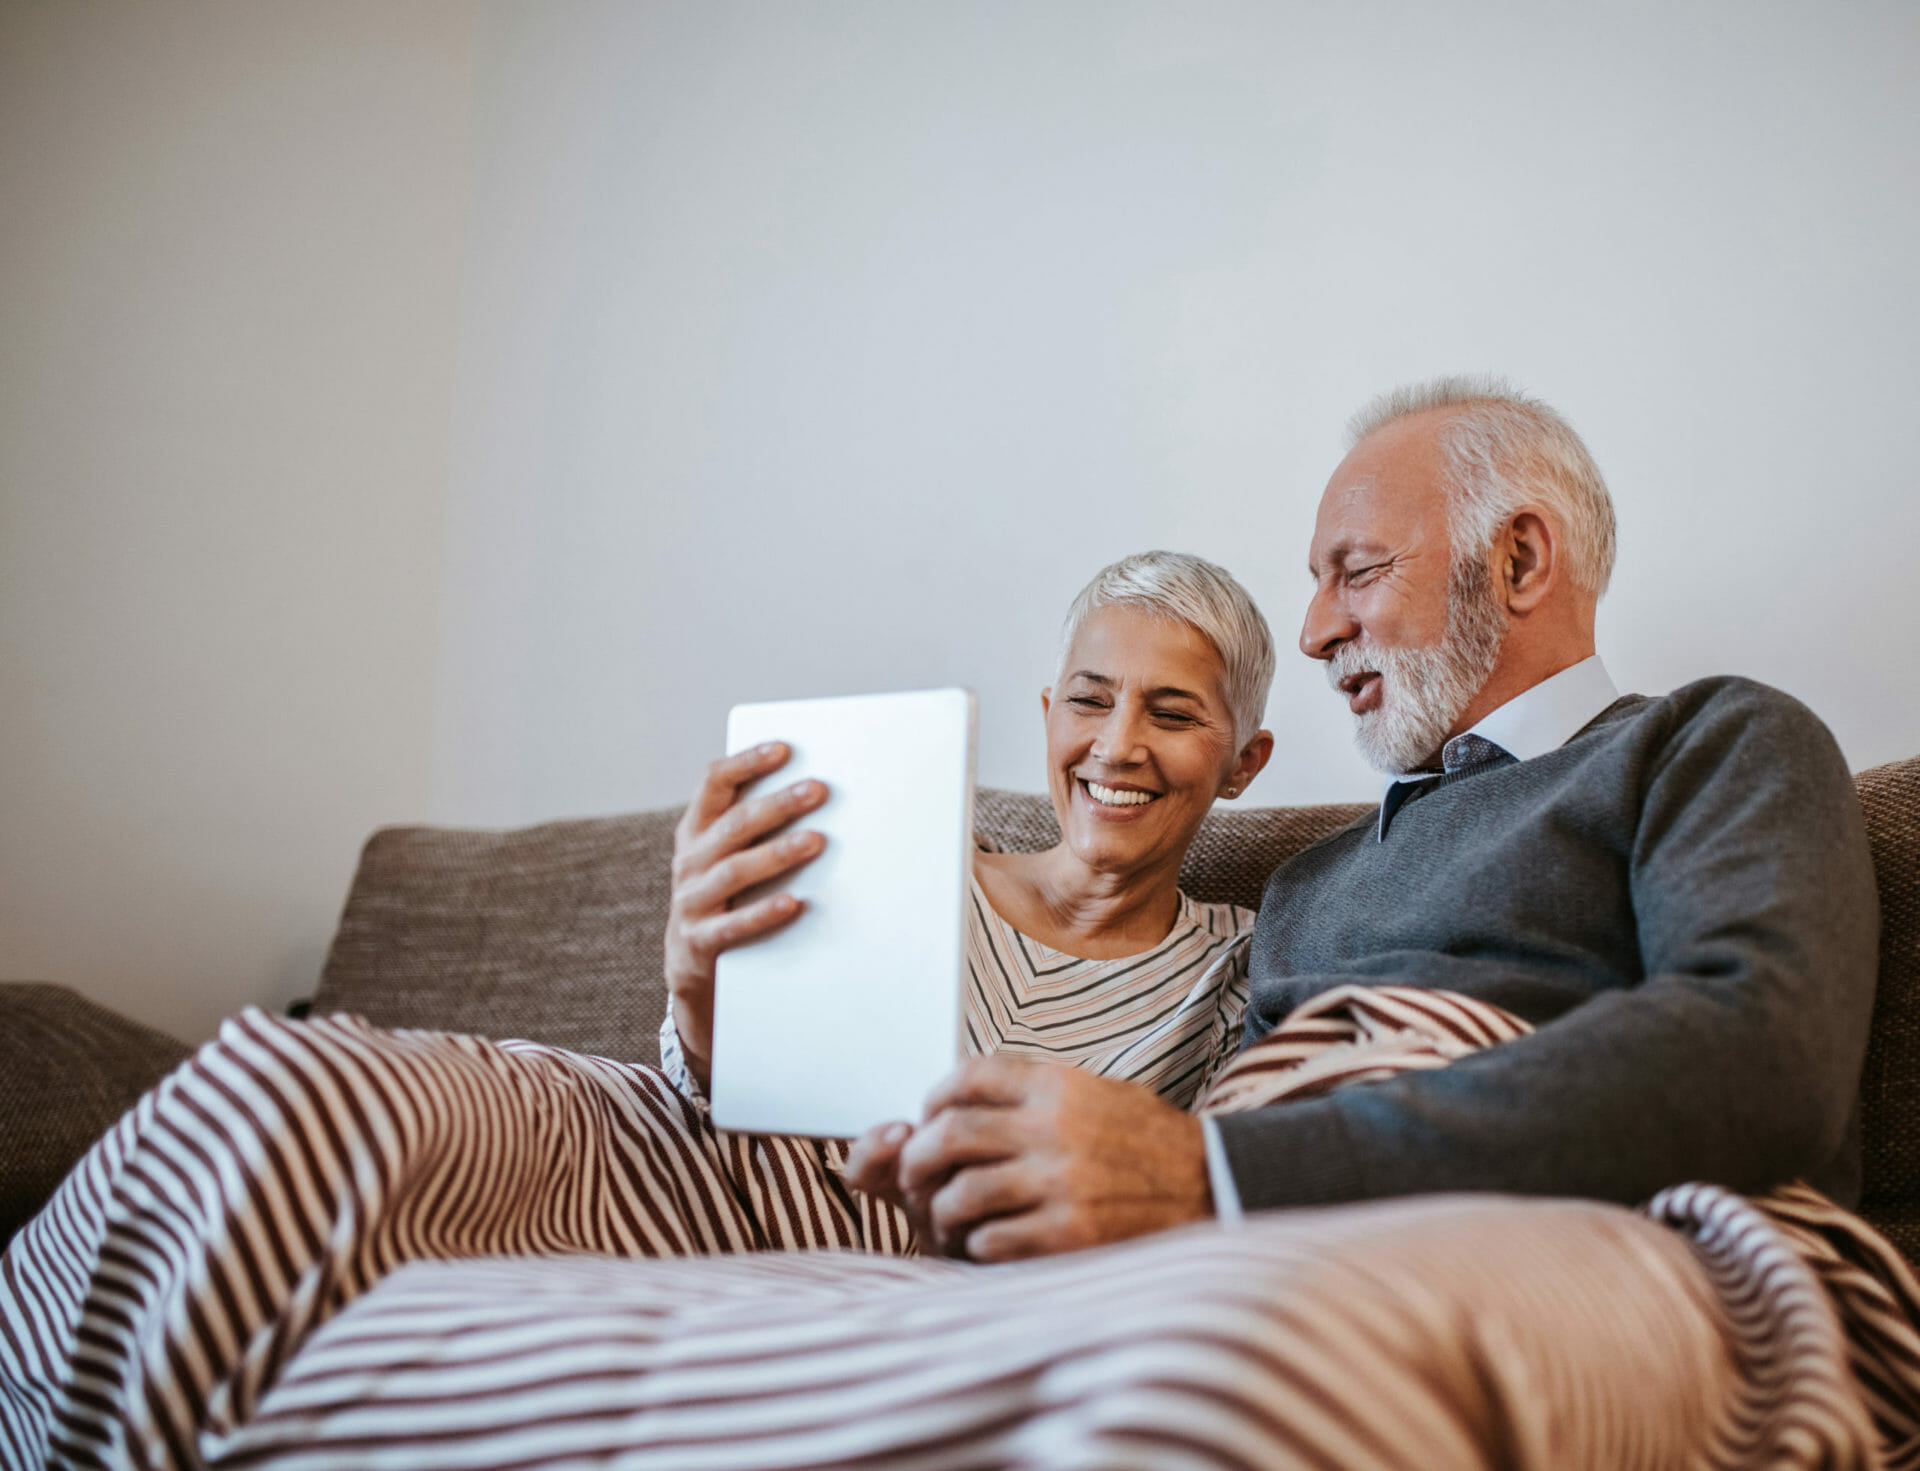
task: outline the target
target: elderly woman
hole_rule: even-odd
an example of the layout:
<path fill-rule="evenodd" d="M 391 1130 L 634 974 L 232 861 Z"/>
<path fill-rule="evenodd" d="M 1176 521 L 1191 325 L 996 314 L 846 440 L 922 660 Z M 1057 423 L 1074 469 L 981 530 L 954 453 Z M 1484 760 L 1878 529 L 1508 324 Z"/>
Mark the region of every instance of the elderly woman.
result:
<path fill-rule="evenodd" d="M 1098 1075 L 1138 1083 L 1180 1107 L 1190 1107 L 1212 1068 L 1232 1053 L 1245 1007 L 1245 944 L 1254 915 L 1229 905 L 1201 905 L 1180 892 L 1176 881 L 1187 850 L 1214 800 L 1241 793 L 1270 757 L 1273 737 L 1260 724 L 1276 662 L 1268 626 L 1249 595 L 1224 569 L 1196 557 L 1160 551 L 1131 556 L 1102 570 L 1079 594 L 1066 616 L 1057 681 L 1042 693 L 1049 789 L 1062 837 L 1044 853 L 978 853 L 965 931 L 967 1047 L 971 1053 L 1000 1052 L 1065 1061 Z M 793 872 L 823 851 L 821 834 L 788 827 L 826 801 L 826 787 L 812 780 L 742 800 L 741 792 L 784 765 L 789 752 L 775 743 L 714 762 L 688 808 L 678 833 L 666 973 L 672 1005 L 661 1034 L 664 1068 L 690 1098 L 703 1101 L 711 1051 L 715 962 L 720 953 L 793 922 L 802 906 L 780 892 L 735 908 L 736 896 Z M 760 1139 L 754 1147 L 756 1169 L 803 1181 L 812 1212 L 844 1215 L 843 1236 L 882 1251 L 908 1248 L 908 1216 L 922 1216 L 927 1199 L 903 1200 L 884 1184 L 910 1129 L 899 1124 L 860 1141 L 855 1179 L 894 1200 L 850 1199 L 833 1177 L 848 1161 L 839 1144 Z M 995 1227 L 973 1233 L 975 1252 L 989 1254 Z"/>
<path fill-rule="evenodd" d="M 743 798 L 743 790 L 786 760 L 776 748 L 730 757 L 711 767 L 680 828 L 666 957 L 673 1009 L 663 1033 L 663 1071 L 526 1043 L 371 1028 L 349 1017 L 296 1022 L 250 1010 L 145 1098 L 96 1146 L 0 1263 L 0 1461 L 28 1463 L 56 1454 L 104 1464 L 199 1464 L 239 1434 L 295 1349 L 352 1302 L 409 1262 L 567 1255 L 666 1257 L 814 1246 L 912 1252 L 926 1206 L 887 1187 L 904 1128 L 870 1134 L 851 1189 L 843 1143 L 719 1133 L 703 1113 L 716 956 L 794 919 L 799 906 L 784 894 L 730 907 L 743 889 L 790 872 L 822 849 L 818 834 L 779 831 L 826 798 L 816 782 Z M 1062 1059 L 1187 1105 L 1239 1032 L 1250 913 L 1184 897 L 1175 882 L 1187 848 L 1214 799 L 1238 795 L 1269 758 L 1272 737 L 1258 726 L 1275 661 L 1266 624 L 1249 597 L 1224 571 L 1196 558 L 1151 552 L 1105 568 L 1072 605 L 1058 679 L 1043 695 L 1050 786 L 1062 840 L 1042 854 L 979 853 L 967 934 L 969 1047 Z"/>

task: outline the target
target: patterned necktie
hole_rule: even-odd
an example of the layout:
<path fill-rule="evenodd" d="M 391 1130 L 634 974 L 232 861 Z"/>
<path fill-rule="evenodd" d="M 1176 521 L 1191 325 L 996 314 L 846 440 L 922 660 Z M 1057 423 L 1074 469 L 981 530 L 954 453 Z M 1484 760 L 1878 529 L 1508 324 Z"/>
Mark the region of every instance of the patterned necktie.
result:
<path fill-rule="evenodd" d="M 1450 740 L 1442 748 L 1441 757 L 1443 772 L 1449 774 L 1470 770 L 1509 756 L 1503 747 L 1469 731 Z M 1377 840 L 1383 843 L 1395 815 L 1406 801 L 1431 782 L 1432 778 L 1395 781 L 1384 794 L 1377 826 Z"/>
<path fill-rule="evenodd" d="M 1472 732 L 1468 732 L 1455 737 L 1443 746 L 1441 756 L 1443 771 L 1449 774 L 1485 764 L 1508 754 L 1501 747 Z"/>

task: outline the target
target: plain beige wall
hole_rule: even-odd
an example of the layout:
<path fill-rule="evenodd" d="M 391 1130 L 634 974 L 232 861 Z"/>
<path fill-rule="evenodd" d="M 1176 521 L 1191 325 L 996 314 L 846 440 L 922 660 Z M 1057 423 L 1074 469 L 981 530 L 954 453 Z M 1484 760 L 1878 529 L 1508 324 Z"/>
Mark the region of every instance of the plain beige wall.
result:
<path fill-rule="evenodd" d="M 190 1040 L 210 1035 L 218 1017 L 248 1002 L 278 1004 L 310 990 L 360 842 L 376 824 L 425 814 L 446 454 L 466 182 L 472 15 L 467 4 L 250 3 L 0 5 L 0 977 L 59 980 Z"/>

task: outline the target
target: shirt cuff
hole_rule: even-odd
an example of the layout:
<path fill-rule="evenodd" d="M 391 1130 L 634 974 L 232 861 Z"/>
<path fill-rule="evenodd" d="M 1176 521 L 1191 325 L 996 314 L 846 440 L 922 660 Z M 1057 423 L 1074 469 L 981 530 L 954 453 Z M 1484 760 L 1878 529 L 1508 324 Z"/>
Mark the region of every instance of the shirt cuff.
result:
<path fill-rule="evenodd" d="M 661 1060 L 661 1071 L 673 1087 L 704 1113 L 709 1109 L 709 1100 L 686 1063 L 670 1006 L 660 1028 L 659 1041 Z"/>
<path fill-rule="evenodd" d="M 1203 1116 L 1201 1120 L 1209 1178 L 1216 1218 L 1224 1222 L 1238 1222 L 1245 1216 L 1216 1120 Z"/>

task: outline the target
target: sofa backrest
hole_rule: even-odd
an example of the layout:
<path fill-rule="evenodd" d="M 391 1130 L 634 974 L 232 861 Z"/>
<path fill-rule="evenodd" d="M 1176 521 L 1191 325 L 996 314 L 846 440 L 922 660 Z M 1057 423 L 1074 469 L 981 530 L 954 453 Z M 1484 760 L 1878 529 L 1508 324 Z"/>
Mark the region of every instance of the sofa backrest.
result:
<path fill-rule="evenodd" d="M 596 1054 L 650 1061 L 657 1057 L 656 1033 L 665 1008 L 660 968 L 676 810 L 490 832 L 412 827 L 377 831 L 366 846 L 314 1002 L 316 1010 L 357 1012 L 375 1023 L 525 1037 Z M 1920 1261 L 1920 757 L 1857 776 L 1883 905 L 1880 983 L 1861 1096 L 1865 1173 L 1864 1213 Z M 1256 906 L 1267 874 L 1301 848 L 1370 810 L 1363 805 L 1216 810 L 1203 825 L 1181 874 L 1182 885 L 1197 898 Z M 976 806 L 977 830 L 1004 848 L 1035 851 L 1056 841 L 1057 830 L 1046 798 L 983 788 Z"/>
<path fill-rule="evenodd" d="M 652 1061 L 666 1004 L 661 974 L 673 835 L 680 808 L 614 817 L 561 821 L 501 832 L 425 827 L 392 827 L 375 832 L 365 846 L 314 1000 L 314 1010 L 355 1012 L 382 1026 L 431 1028 L 527 1038 L 605 1056 Z M 1363 805 L 1216 811 L 1201 828 L 1182 873 L 1182 884 L 1199 899 L 1255 906 L 1268 873 L 1299 849 L 1368 810 Z M 1025 852 L 1052 846 L 1059 834 L 1046 798 L 987 788 L 977 794 L 976 829 L 998 847 Z"/>
<path fill-rule="evenodd" d="M 535 1040 L 591 1054 L 646 1061 L 657 1060 L 657 1032 L 665 1010 L 662 961 L 673 839 L 678 809 L 596 819 L 558 821 L 502 833 L 414 826 L 381 829 L 366 842 L 314 999 L 315 1012 L 351 1011 L 380 1026 L 429 1028 Z"/>

